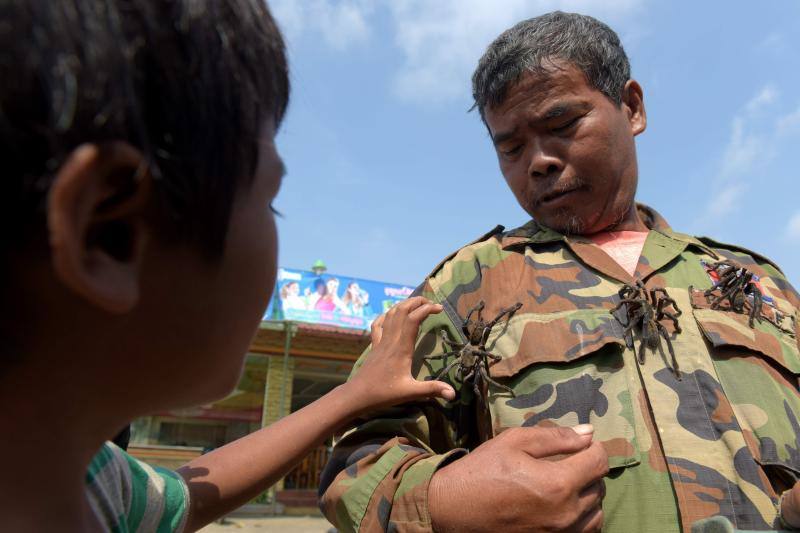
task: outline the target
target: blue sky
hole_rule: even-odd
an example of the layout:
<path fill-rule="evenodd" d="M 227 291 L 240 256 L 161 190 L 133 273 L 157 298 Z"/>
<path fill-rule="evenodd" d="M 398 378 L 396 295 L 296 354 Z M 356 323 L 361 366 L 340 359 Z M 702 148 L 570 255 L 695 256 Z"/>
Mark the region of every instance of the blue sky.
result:
<path fill-rule="evenodd" d="M 732 242 L 755 250 L 778 262 L 796 286 L 800 280 L 800 2 L 789 0 L 762 2 L 703 2 L 636 0 L 274 0 L 269 3 L 287 38 L 294 86 L 289 113 L 278 137 L 278 146 L 289 170 L 275 205 L 285 216 L 279 221 L 281 266 L 304 269 L 320 257 L 333 273 L 415 285 L 445 256 L 498 224 L 516 228 L 528 219 L 504 184 L 486 131 L 471 107 L 470 76 L 481 53 L 495 36 L 518 21 L 555 9 L 582 12 L 603 20 L 618 32 L 631 60 L 633 76 L 644 88 L 649 127 L 637 140 L 640 170 L 639 199 L 660 211 L 676 230 Z"/>

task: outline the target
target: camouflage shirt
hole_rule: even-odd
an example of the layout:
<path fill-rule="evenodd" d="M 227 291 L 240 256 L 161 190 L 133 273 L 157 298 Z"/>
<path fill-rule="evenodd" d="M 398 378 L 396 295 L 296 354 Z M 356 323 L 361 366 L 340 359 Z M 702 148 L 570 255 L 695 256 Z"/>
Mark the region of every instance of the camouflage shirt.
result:
<path fill-rule="evenodd" d="M 490 377 L 514 390 L 514 395 L 490 383 L 486 401 L 449 376 L 458 392 L 457 400 L 405 405 L 360 422 L 339 440 L 321 481 L 321 508 L 341 531 L 431 532 L 427 501 L 427 485 L 435 470 L 509 427 L 590 424 L 608 452 L 610 467 L 603 506 L 606 532 L 688 532 L 695 522 L 714 516 L 727 518 L 737 530 L 770 530 L 780 525 L 777 509 L 780 495 L 800 477 L 800 358 L 796 328 L 800 298 L 774 263 L 740 248 L 673 232 L 655 211 L 640 205 L 640 211 L 650 230 L 633 277 L 587 238 L 562 235 L 532 222 L 506 233 L 500 229 L 463 248 L 440 265 L 419 288 L 421 294 L 442 304 L 445 311 L 424 321 L 416 346 L 414 371 L 419 380 L 436 373 L 453 359 L 426 360 L 422 357 L 449 351 L 442 341 L 442 330 L 453 341 L 466 342 L 461 327 L 468 311 L 483 299 L 485 318 L 491 319 L 502 308 L 521 302 L 522 306 L 510 319 L 494 328 L 485 346 L 503 359 L 490 367 Z M 626 338 L 620 315 L 609 312 L 620 302 L 619 288 L 638 279 L 649 289 L 663 287 L 681 310 L 678 333 L 669 319 L 662 322 L 669 332 L 682 375 L 677 380 L 669 356 L 649 351 L 641 364 L 637 361 L 638 333 Z M 724 302 L 714 310 L 703 292 L 714 284 L 707 266 L 724 259 L 732 260 L 754 274 L 764 296 L 762 319 L 749 326 L 748 315 Z"/>

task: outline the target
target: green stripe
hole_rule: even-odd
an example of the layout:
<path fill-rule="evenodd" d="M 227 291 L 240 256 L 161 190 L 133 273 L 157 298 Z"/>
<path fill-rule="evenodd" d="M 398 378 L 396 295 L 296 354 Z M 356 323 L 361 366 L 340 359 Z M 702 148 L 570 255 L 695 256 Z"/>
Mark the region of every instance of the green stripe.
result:
<path fill-rule="evenodd" d="M 107 444 L 104 444 L 92 459 L 87 469 L 86 480 L 86 484 L 91 484 L 102 469 L 110 462 L 113 457 L 113 453 L 109 448 Z"/>
<path fill-rule="evenodd" d="M 131 531 L 136 531 L 141 523 L 145 513 L 147 505 L 147 490 L 150 477 L 137 460 L 125 454 L 131 473 L 131 505 L 128 514 L 127 520 L 128 526 Z"/>
<path fill-rule="evenodd" d="M 187 488 L 183 479 L 180 475 L 173 471 L 156 466 L 155 470 L 165 480 L 164 497 L 164 511 L 157 529 L 157 533 L 171 533 L 179 528 L 184 521 L 184 517 L 187 512 L 186 505 L 187 502 L 186 495 Z"/>

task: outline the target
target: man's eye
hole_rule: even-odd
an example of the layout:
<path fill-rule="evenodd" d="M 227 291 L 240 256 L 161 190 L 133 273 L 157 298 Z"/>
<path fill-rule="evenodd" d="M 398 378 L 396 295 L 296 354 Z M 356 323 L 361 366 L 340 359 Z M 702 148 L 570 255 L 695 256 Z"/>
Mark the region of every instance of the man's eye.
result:
<path fill-rule="evenodd" d="M 501 153 L 505 156 L 511 156 L 515 155 L 520 152 L 520 151 L 522 147 L 521 145 L 517 145 L 512 148 L 507 150 L 502 150 Z"/>
<path fill-rule="evenodd" d="M 557 132 L 562 132 L 566 131 L 570 128 L 576 124 L 581 117 L 578 116 L 561 125 L 557 127 L 554 127 L 552 131 Z"/>

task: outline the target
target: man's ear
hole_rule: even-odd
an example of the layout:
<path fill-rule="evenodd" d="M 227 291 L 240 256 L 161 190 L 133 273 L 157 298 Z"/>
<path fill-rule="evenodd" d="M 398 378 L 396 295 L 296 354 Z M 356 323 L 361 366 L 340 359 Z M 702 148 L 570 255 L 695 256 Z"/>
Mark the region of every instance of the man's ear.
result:
<path fill-rule="evenodd" d="M 49 242 L 55 274 L 62 283 L 91 304 L 107 312 L 120 314 L 128 312 L 138 303 L 139 297 L 141 267 L 147 239 L 145 215 L 151 196 L 152 177 L 141 152 L 125 142 L 110 142 L 101 144 L 87 144 L 79 146 L 69 156 L 58 172 L 50 189 L 47 208 Z"/>
<path fill-rule="evenodd" d="M 624 87 L 622 95 L 622 104 L 623 108 L 626 112 L 628 120 L 630 124 L 632 133 L 635 136 L 641 133 L 646 129 L 647 121 L 645 108 L 643 98 L 643 92 L 642 88 L 638 82 L 632 79 L 627 81 Z"/>

